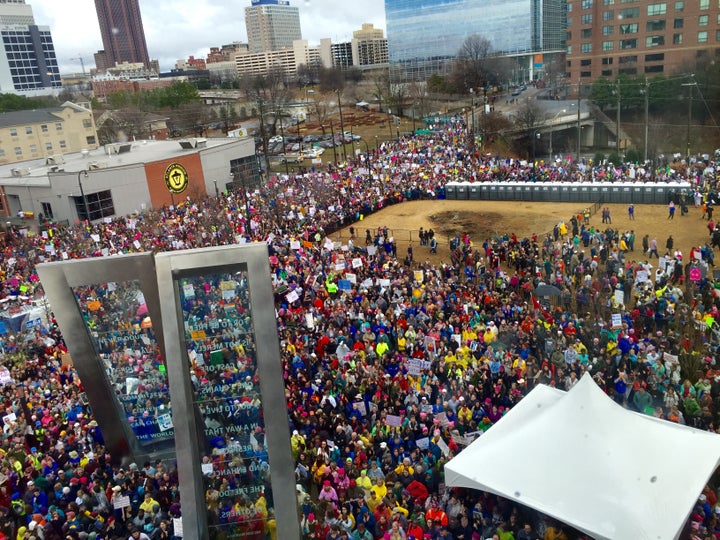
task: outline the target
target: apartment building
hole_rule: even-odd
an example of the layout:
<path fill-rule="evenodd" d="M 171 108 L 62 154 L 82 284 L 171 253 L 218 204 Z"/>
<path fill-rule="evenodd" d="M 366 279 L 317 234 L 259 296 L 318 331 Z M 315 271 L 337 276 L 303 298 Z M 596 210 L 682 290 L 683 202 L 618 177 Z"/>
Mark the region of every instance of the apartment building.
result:
<path fill-rule="evenodd" d="M 26 111 L 17 111 L 0 113 L 0 165 L 16 163 L 29 160 L 51 157 L 55 155 L 94 149 L 98 147 L 97 131 L 91 110 L 69 102 L 58 107 Z"/>
<path fill-rule="evenodd" d="M 376 29 L 372 23 L 363 23 L 360 30 L 354 31 L 351 43 L 353 63 L 358 66 L 384 64 L 388 63 L 388 45 L 382 29 Z"/>
<path fill-rule="evenodd" d="M 567 4 L 567 40 L 566 73 L 572 83 L 592 82 L 601 76 L 613 78 L 619 74 L 651 77 L 659 74 L 670 75 L 674 73 L 692 71 L 699 62 L 720 61 L 720 0 L 676 0 L 665 2 L 658 2 L 654 0 L 569 0 Z"/>

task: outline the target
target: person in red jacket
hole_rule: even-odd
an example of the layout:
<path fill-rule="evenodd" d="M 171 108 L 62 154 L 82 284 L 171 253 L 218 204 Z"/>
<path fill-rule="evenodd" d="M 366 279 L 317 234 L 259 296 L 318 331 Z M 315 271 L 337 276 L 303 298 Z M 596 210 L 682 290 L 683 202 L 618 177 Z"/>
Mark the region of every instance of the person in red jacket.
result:
<path fill-rule="evenodd" d="M 406 534 L 408 539 L 412 538 L 415 540 L 420 540 L 424 538 L 425 531 L 420 524 L 421 518 L 420 519 L 416 519 L 409 522 Z"/>
<path fill-rule="evenodd" d="M 407 490 L 414 499 L 419 499 L 423 505 L 429 495 L 429 491 L 424 484 L 415 479 L 407 486 Z"/>
<path fill-rule="evenodd" d="M 444 526 L 448 526 L 448 517 L 444 510 L 440 507 L 437 499 L 433 498 L 431 501 L 430 507 L 427 511 L 425 516 L 426 518 L 426 522 L 429 524 L 433 523 L 437 521 Z"/>

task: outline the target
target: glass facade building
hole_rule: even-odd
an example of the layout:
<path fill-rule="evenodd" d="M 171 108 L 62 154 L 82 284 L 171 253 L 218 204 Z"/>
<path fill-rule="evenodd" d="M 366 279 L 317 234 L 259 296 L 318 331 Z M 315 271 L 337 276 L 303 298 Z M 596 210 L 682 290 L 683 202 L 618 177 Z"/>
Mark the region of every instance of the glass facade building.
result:
<path fill-rule="evenodd" d="M 26 95 L 37 95 L 61 87 L 60 75 L 53 43 L 49 27 L 36 25 L 31 7 L 22 0 L 11 2 L 0 2 L 0 34 L 2 38 L 2 52 L 0 52 L 0 91 Z"/>
<path fill-rule="evenodd" d="M 518 55 L 563 50 L 565 40 L 563 18 L 564 3 L 560 0 L 385 0 L 389 62 L 419 75 L 427 75 L 441 71 L 447 60 L 455 57 L 467 37 L 477 34 L 488 39 L 494 53 L 506 55 Z"/>
<path fill-rule="evenodd" d="M 293 41 L 302 39 L 298 7 L 290 6 L 288 0 L 252 0 L 251 6 L 245 8 L 245 19 L 248 38 L 249 53 L 258 53 L 288 48 L 293 48 Z"/>

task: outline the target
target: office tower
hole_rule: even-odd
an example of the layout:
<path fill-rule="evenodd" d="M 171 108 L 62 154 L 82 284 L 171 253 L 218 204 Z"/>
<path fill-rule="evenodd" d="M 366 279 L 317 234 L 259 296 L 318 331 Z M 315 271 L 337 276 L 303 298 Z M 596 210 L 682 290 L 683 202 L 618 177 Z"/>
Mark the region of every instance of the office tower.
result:
<path fill-rule="evenodd" d="M 659 74 L 684 73 L 695 70 L 698 63 L 710 62 L 718 58 L 717 48 L 720 41 L 720 4 L 715 0 L 693 0 L 662 2 L 639 0 L 632 3 L 606 0 L 569 0 L 567 4 L 567 71 L 571 81 L 575 83 L 592 82 L 599 77 L 615 78 L 618 74 L 652 77 Z"/>
<path fill-rule="evenodd" d="M 252 5 L 245 8 L 245 17 L 248 39 L 249 53 L 257 53 L 275 51 L 281 49 L 292 48 L 294 41 L 302 39 L 299 15 L 299 9 L 289 5 L 289 0 L 252 0 Z"/>
<path fill-rule="evenodd" d="M 361 29 L 353 32 L 352 47 L 353 64 L 360 66 L 382 64 L 386 64 L 388 61 L 387 39 L 384 37 L 383 30 L 374 28 L 372 23 L 363 23 Z"/>
<path fill-rule="evenodd" d="M 33 16 L 32 7 L 23 0 L 0 0 L 0 29 L 3 45 L 0 55 L 0 92 L 27 95 L 41 95 L 61 87 L 61 83 L 57 61 L 49 27 L 36 25 Z"/>
<path fill-rule="evenodd" d="M 456 57 L 465 39 L 473 35 L 479 35 L 489 40 L 493 53 L 518 58 L 518 69 L 526 70 L 523 78 L 530 78 L 539 54 L 563 52 L 565 45 L 564 14 L 565 0 L 385 0 L 389 62 L 397 68 L 402 68 L 410 78 L 423 78 L 446 69 L 450 60 Z"/>
<path fill-rule="evenodd" d="M 138 0 L 95 0 L 95 4 L 103 43 L 105 66 L 112 67 L 119 63 L 142 63 L 146 68 L 150 68 L 150 63 Z"/>

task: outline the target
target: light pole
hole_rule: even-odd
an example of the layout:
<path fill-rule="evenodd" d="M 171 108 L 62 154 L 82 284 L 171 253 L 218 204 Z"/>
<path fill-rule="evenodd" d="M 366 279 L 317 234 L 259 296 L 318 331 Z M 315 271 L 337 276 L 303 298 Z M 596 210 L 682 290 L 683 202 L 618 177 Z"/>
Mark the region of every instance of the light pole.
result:
<path fill-rule="evenodd" d="M 283 150 L 282 154 L 285 162 L 285 165 L 286 175 L 289 175 L 289 170 L 285 145 L 286 145 L 284 137 L 284 132 L 283 119 L 281 115 L 280 122 L 280 126 L 282 142 Z"/>
<path fill-rule="evenodd" d="M 688 83 L 684 83 L 680 86 L 688 87 L 689 91 L 688 110 L 687 126 L 686 137 L 686 157 L 689 164 L 690 152 L 690 133 L 692 114 L 692 107 L 693 93 L 692 88 L 698 84 L 694 80 L 694 74 L 691 74 L 692 82 Z"/>
<path fill-rule="evenodd" d="M 344 137 L 345 137 L 344 130 L 344 124 L 342 111 L 341 98 L 341 93 L 339 88 L 336 91 L 338 98 L 338 103 L 340 119 L 341 139 L 342 143 L 343 157 L 347 163 L 347 158 L 345 142 Z"/>
<path fill-rule="evenodd" d="M 577 139 L 576 160 L 576 164 L 579 164 L 580 160 L 581 134 L 581 91 L 582 85 L 578 83 L 577 111 Z"/>
<path fill-rule="evenodd" d="M 89 176 L 87 170 L 82 170 L 78 172 L 77 177 L 84 210 L 85 218 L 90 223 L 90 217 L 86 198 L 84 192 L 82 181 L 83 175 L 87 179 Z"/>
<path fill-rule="evenodd" d="M 387 111 L 388 113 L 388 120 L 389 136 L 389 140 L 392 140 L 393 136 L 392 131 L 392 124 L 391 120 L 392 118 L 392 114 L 390 109 L 389 107 Z"/>
<path fill-rule="evenodd" d="M 563 114 L 567 112 L 566 109 L 563 109 L 557 113 L 553 118 L 550 123 L 549 144 L 549 161 L 552 162 L 554 158 L 553 149 L 553 126 L 554 122 L 560 114 Z"/>
<path fill-rule="evenodd" d="M 475 93 L 473 88 L 470 88 L 471 100 L 471 146 L 474 146 L 475 123 L 474 118 L 475 118 L 474 111 L 475 106 L 474 101 Z"/>
<path fill-rule="evenodd" d="M 616 83 L 616 87 L 613 91 L 617 99 L 616 102 L 616 153 L 620 156 L 620 128 L 621 106 L 621 90 L 620 83 L 619 79 Z"/>
<path fill-rule="evenodd" d="M 645 88 L 642 90 L 645 95 L 645 132 L 643 138 L 643 145 L 644 149 L 643 156 L 643 162 L 647 164 L 647 146 L 649 125 L 650 97 L 650 80 L 649 82 L 645 76 Z"/>
<path fill-rule="evenodd" d="M 337 157 L 336 144 L 335 138 L 334 135 L 334 129 L 332 120 L 330 120 L 330 125 L 332 141 L 333 146 L 334 164 L 337 165 L 338 161 Z"/>

